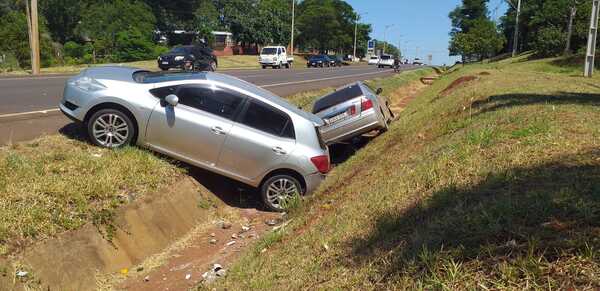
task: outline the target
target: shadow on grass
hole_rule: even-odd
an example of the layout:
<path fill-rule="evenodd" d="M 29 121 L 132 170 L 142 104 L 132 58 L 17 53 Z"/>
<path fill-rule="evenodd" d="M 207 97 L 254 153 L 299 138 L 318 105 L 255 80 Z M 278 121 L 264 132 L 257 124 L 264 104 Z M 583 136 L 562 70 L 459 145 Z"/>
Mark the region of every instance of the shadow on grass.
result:
<path fill-rule="evenodd" d="M 565 255 L 579 255 L 585 248 L 599 250 L 600 242 L 597 238 L 600 230 L 600 150 L 591 150 L 580 154 L 561 157 L 529 167 L 515 168 L 489 175 L 478 183 L 467 187 L 448 187 L 432 194 L 430 198 L 418 202 L 407 210 L 389 211 L 376 217 L 373 231 L 365 237 L 352 240 L 349 244 L 350 253 L 343 253 L 344 258 L 349 257 L 350 266 L 369 266 L 377 269 L 384 282 L 392 282 L 400 276 L 408 276 L 415 279 L 426 277 L 435 272 L 439 275 L 441 258 L 466 265 L 477 261 L 482 262 L 478 271 L 495 268 L 500 262 L 522 259 L 528 256 L 534 256 L 550 263 Z M 600 256 L 596 255 L 594 260 L 600 264 Z"/>
<path fill-rule="evenodd" d="M 519 106 L 524 106 L 540 104 L 555 105 L 570 105 L 568 104 L 591 105 L 596 106 L 600 105 L 600 94 L 579 93 L 565 92 L 560 92 L 553 95 L 539 94 L 513 94 L 497 95 L 491 96 L 485 99 L 476 101 L 472 103 L 473 108 L 480 110 L 476 115 Z"/>

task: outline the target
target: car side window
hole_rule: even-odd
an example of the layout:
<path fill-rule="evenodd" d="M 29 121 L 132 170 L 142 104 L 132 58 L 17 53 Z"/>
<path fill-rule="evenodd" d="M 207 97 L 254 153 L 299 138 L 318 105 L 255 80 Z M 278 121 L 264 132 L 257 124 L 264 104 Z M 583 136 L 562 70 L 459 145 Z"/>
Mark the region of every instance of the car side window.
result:
<path fill-rule="evenodd" d="M 168 86 L 166 87 L 161 87 L 150 90 L 150 93 L 154 96 L 162 100 L 164 100 L 165 97 L 171 94 L 175 94 L 179 86 Z"/>
<path fill-rule="evenodd" d="M 241 96 L 229 91 L 221 89 L 216 89 L 198 86 L 187 86 L 180 89 L 177 94 L 179 98 L 179 103 L 193 108 L 219 116 L 224 118 L 233 120 L 240 106 L 244 102 L 244 97 Z"/>
<path fill-rule="evenodd" d="M 281 48 L 278 48 L 277 53 L 277 54 L 281 54 Z"/>
<path fill-rule="evenodd" d="M 240 121 L 240 123 L 255 129 L 274 135 L 287 138 L 295 139 L 295 132 L 293 123 L 288 115 L 264 103 L 254 100 L 249 102 L 247 108 Z"/>

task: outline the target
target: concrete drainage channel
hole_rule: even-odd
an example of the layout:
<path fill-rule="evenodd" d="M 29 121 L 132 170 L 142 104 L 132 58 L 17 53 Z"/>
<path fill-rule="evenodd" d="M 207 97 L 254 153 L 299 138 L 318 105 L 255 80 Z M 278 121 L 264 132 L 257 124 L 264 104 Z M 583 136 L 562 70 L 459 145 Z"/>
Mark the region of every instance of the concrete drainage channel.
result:
<path fill-rule="evenodd" d="M 184 179 L 152 195 L 148 195 L 123 207 L 119 211 L 115 220 L 116 230 L 110 242 L 103 236 L 96 226 L 90 223 L 77 230 L 64 233 L 56 237 L 36 244 L 10 259 L 0 259 L 0 290 L 95 290 L 97 285 L 97 276 L 119 273 L 139 264 L 149 257 L 163 251 L 174 242 L 187 234 L 199 225 L 215 219 L 215 209 L 223 209 L 228 207 L 205 188 L 191 178 Z M 214 204 L 207 207 L 207 201 Z"/>

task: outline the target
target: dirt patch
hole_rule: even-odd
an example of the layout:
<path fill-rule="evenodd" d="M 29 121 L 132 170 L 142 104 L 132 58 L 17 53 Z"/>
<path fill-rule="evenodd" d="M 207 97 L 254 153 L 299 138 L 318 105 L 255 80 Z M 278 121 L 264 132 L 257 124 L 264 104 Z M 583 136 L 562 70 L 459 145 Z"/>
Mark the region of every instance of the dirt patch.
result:
<path fill-rule="evenodd" d="M 415 81 L 405 86 L 400 88 L 391 93 L 389 97 L 390 108 L 397 117 L 399 113 L 403 111 L 410 102 L 424 89 L 430 85 L 425 84 L 420 81 Z"/>
<path fill-rule="evenodd" d="M 447 87 L 443 90 L 441 91 L 440 96 L 447 96 L 451 93 L 458 87 L 465 83 L 477 80 L 477 76 L 463 76 L 454 81 Z"/>
<path fill-rule="evenodd" d="M 96 275 L 116 272 L 123 269 L 129 269 L 151 255 L 161 252 L 172 243 L 185 235 L 199 224 L 208 221 L 215 215 L 215 209 L 226 207 L 210 197 L 210 192 L 190 178 L 185 178 L 180 181 L 153 194 L 149 194 L 123 207 L 117 214 L 115 221 L 116 229 L 110 241 L 90 222 L 77 230 L 66 232 L 31 246 L 10 259 L 10 265 L 19 266 L 19 270 L 28 271 L 28 276 L 24 278 L 24 282 L 14 281 L 7 288 L 14 290 L 33 285 L 45 290 L 96 290 Z"/>
<path fill-rule="evenodd" d="M 484 72 L 480 72 L 479 75 L 482 76 L 487 76 L 491 75 L 491 73 L 486 71 L 482 71 Z"/>
<path fill-rule="evenodd" d="M 226 271 L 230 265 L 258 239 L 273 228 L 265 223 L 266 219 L 282 222 L 280 214 L 263 212 L 251 209 L 240 210 L 240 222 L 232 224 L 230 228 L 224 229 L 219 222 L 215 222 L 212 226 L 196 234 L 185 243 L 185 247 L 166 253 L 167 260 L 157 267 L 148 269 L 147 265 L 152 263 L 152 258 L 133 269 L 141 271 L 131 275 L 118 274 L 113 276 L 111 282 L 102 288 L 106 289 L 127 290 L 131 291 L 140 290 L 189 290 L 203 282 L 203 274 L 209 270 L 214 264 L 220 264 Z"/>

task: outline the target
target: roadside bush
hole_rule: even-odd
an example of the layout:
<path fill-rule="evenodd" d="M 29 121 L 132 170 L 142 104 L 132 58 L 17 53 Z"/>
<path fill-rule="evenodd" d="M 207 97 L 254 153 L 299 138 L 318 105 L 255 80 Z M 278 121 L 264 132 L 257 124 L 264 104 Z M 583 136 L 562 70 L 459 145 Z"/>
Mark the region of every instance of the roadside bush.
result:
<path fill-rule="evenodd" d="M 17 60 L 14 55 L 13 55 L 9 53 L 0 52 L 0 72 L 10 72 L 19 69 L 18 61 Z"/>
<path fill-rule="evenodd" d="M 82 58 L 84 51 L 83 46 L 75 42 L 71 41 L 70 41 L 64 44 L 64 51 L 65 57 L 70 57 L 68 58 L 75 59 Z"/>
<path fill-rule="evenodd" d="M 534 42 L 534 46 L 537 50 L 536 55 L 540 57 L 549 57 L 556 56 L 560 55 L 563 51 L 566 40 L 566 36 L 564 32 L 559 28 L 552 26 L 540 29 L 538 33 Z"/>
<path fill-rule="evenodd" d="M 116 38 L 116 61 L 124 62 L 129 61 L 134 61 L 150 59 L 156 57 L 154 54 L 156 49 L 152 40 L 144 36 L 138 29 L 129 29 L 129 30 L 117 33 Z"/>
<path fill-rule="evenodd" d="M 27 20 L 24 13 L 14 11 L 3 15 L 0 19 L 0 50 L 14 56 L 17 62 L 17 66 L 23 68 L 30 67 L 31 57 L 29 43 Z M 40 20 L 40 48 L 42 65 L 49 65 L 54 63 L 54 52 L 50 36 L 48 35 L 46 26 L 45 25 L 45 21 L 42 17 Z"/>

